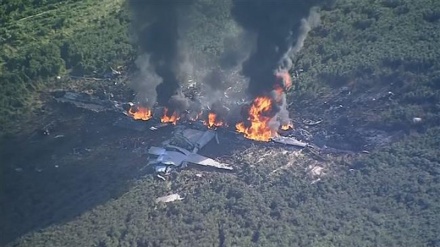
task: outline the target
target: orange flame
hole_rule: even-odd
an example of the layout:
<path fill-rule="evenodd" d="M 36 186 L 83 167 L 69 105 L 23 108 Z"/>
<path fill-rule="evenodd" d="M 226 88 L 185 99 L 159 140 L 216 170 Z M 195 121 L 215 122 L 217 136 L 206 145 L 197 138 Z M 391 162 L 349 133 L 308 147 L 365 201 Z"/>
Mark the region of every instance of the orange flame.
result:
<path fill-rule="evenodd" d="M 240 122 L 236 124 L 236 128 L 239 133 L 243 133 L 246 138 L 255 140 L 260 141 L 270 141 L 270 138 L 278 134 L 272 130 L 269 125 L 270 119 L 272 118 L 268 116 L 272 109 L 272 101 L 269 97 L 263 96 L 261 97 L 257 97 L 253 102 L 248 112 L 248 120 L 250 124 L 247 127 L 244 122 Z"/>
<path fill-rule="evenodd" d="M 281 129 L 284 130 L 288 130 L 293 129 L 293 124 L 291 123 L 287 123 L 289 124 L 285 124 L 281 126 Z"/>
<path fill-rule="evenodd" d="M 144 120 L 144 121 L 148 120 L 152 118 L 152 113 L 151 109 L 145 107 L 141 107 L 131 106 L 129 110 L 128 109 L 128 114 L 137 120 Z"/>
<path fill-rule="evenodd" d="M 283 83 L 284 88 L 287 90 L 289 90 L 292 86 L 292 79 L 289 73 L 285 70 L 282 70 L 275 73 L 275 75 L 276 77 L 281 79 Z"/>
<path fill-rule="evenodd" d="M 177 124 L 177 122 L 180 118 L 180 116 L 176 113 L 178 112 L 174 112 L 170 115 L 169 116 L 168 109 L 169 108 L 164 108 L 164 113 L 162 117 L 161 118 L 161 122 L 164 123 L 171 123 L 175 125 Z"/>
<path fill-rule="evenodd" d="M 204 121 L 204 124 L 210 128 L 216 128 L 224 125 L 224 122 L 222 120 L 218 119 L 216 114 L 212 112 L 209 112 L 208 117 L 208 121 Z"/>

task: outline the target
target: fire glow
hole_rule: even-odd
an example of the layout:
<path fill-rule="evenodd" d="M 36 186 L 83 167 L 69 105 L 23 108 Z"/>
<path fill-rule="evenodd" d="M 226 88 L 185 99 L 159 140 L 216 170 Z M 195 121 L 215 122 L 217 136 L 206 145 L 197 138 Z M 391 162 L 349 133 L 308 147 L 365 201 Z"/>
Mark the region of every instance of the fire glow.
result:
<path fill-rule="evenodd" d="M 278 136 L 278 130 L 274 129 L 274 123 L 272 120 L 278 121 L 277 114 L 274 114 L 274 108 L 280 106 L 285 107 L 285 91 L 290 89 L 292 85 L 292 78 L 286 70 L 282 70 L 275 73 L 277 83 L 274 86 L 271 97 L 265 96 L 260 96 L 255 98 L 252 103 L 249 110 L 248 109 L 247 121 L 236 123 L 236 132 L 243 133 L 246 138 L 258 141 L 270 141 L 272 137 Z M 282 124 L 279 128 L 282 130 L 288 130 L 293 128 L 293 126 L 290 122 L 286 124 Z"/>
<path fill-rule="evenodd" d="M 262 96 L 254 99 L 254 100 L 248 112 L 248 124 L 245 124 L 245 122 L 240 122 L 236 124 L 236 129 L 239 133 L 243 133 L 246 138 L 259 141 L 269 141 L 276 133 L 273 132 L 269 125 L 271 120 L 270 114 L 272 110 L 272 100 L 268 97 Z"/>
<path fill-rule="evenodd" d="M 174 125 L 176 125 L 178 120 L 180 119 L 180 117 L 178 113 L 174 111 L 171 115 L 170 113 L 169 115 L 168 108 L 164 108 L 164 113 L 162 117 L 161 118 L 161 122 L 164 123 L 170 123 Z"/>
<path fill-rule="evenodd" d="M 137 120 L 144 120 L 144 121 L 148 120 L 152 118 L 152 113 L 151 109 L 145 107 L 135 106 L 131 106 L 129 110 L 128 109 L 128 114 Z"/>
<path fill-rule="evenodd" d="M 293 129 L 292 121 L 288 118 L 288 113 L 286 107 L 286 92 L 292 85 L 292 80 L 288 72 L 284 71 L 275 72 L 275 82 L 271 93 L 267 92 L 255 98 L 246 110 L 243 120 L 235 124 L 236 131 L 243 134 L 245 138 L 257 141 L 269 142 L 274 137 L 278 136 L 278 131 L 282 130 L 287 131 Z M 222 126 L 229 127 L 225 119 L 219 117 L 218 113 L 210 110 L 206 116 L 203 111 L 197 112 L 191 112 L 180 115 L 180 111 L 173 111 L 168 108 L 164 107 L 162 116 L 160 118 L 160 123 L 168 123 L 176 125 L 181 118 L 193 122 L 200 121 L 206 126 L 211 129 L 216 129 Z M 148 120 L 153 117 L 152 110 L 148 108 L 136 106 L 132 106 L 128 111 L 128 115 L 132 116 L 134 119 L 143 120 Z M 203 120 L 200 118 L 204 115 Z"/>
<path fill-rule="evenodd" d="M 204 121 L 204 123 L 208 128 L 212 128 L 214 129 L 224 125 L 224 122 L 218 118 L 217 114 L 216 114 L 213 112 L 209 112 L 207 121 Z"/>
<path fill-rule="evenodd" d="M 285 130 L 284 131 L 288 130 L 293 129 L 293 124 L 291 123 L 287 123 L 289 124 L 285 124 L 281 126 L 281 130 Z"/>
<path fill-rule="evenodd" d="M 282 80 L 283 87 L 287 90 L 289 90 L 292 86 L 292 79 L 289 73 L 285 70 L 281 70 L 281 71 L 275 73 L 275 75 L 277 78 Z"/>

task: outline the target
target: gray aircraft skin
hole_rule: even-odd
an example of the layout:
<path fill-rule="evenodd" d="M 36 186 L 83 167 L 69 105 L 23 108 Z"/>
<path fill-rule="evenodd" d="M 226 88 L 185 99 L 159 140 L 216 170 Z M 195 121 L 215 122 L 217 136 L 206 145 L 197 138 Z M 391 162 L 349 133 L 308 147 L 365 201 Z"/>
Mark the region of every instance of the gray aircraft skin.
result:
<path fill-rule="evenodd" d="M 216 169 L 226 170 L 230 171 L 233 170 L 232 166 L 222 163 L 210 158 L 209 158 L 196 153 L 211 141 L 216 138 L 216 131 L 209 129 L 205 131 L 182 127 L 179 127 L 174 133 L 172 138 L 163 142 L 161 147 L 153 146 L 149 148 L 148 152 L 149 158 L 148 165 L 153 167 L 154 172 L 161 178 L 163 179 L 163 175 L 167 175 L 172 170 L 179 168 L 184 168 L 188 163 L 204 167 L 210 167 Z"/>

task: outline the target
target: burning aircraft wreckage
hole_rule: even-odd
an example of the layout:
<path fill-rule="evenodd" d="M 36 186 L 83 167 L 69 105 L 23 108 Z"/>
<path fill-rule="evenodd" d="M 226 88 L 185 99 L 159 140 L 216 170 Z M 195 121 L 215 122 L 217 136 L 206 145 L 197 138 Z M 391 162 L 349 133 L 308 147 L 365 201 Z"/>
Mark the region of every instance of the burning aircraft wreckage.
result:
<path fill-rule="evenodd" d="M 178 1 L 163 1 L 162 5 L 154 1 L 131 1 L 133 15 L 133 30 L 137 32 L 140 56 L 136 62 L 139 71 L 132 79 L 139 82 L 136 90 L 135 103 L 125 103 L 104 99 L 100 99 L 89 95 L 67 92 L 57 97 L 56 101 L 72 103 L 77 106 L 97 112 L 111 110 L 126 114 L 116 121 L 114 125 L 144 131 L 153 131 L 169 126 L 174 126 L 173 137 L 159 145 L 150 147 L 148 151 L 149 159 L 145 162 L 162 178 L 172 170 L 179 169 L 191 164 L 199 166 L 225 170 L 233 170 L 232 166 L 198 154 L 201 149 L 220 134 L 225 135 L 231 132 L 246 139 L 258 142 L 273 143 L 301 148 L 312 147 L 308 138 L 298 138 L 288 112 L 285 92 L 291 90 L 293 65 L 291 59 L 302 48 L 305 38 L 312 27 L 316 25 L 319 17 L 312 7 L 314 3 L 308 2 L 300 5 L 289 1 L 280 1 L 275 4 L 267 5 L 255 0 L 255 11 L 250 11 L 249 5 L 235 0 L 231 13 L 233 19 L 244 29 L 256 33 L 255 48 L 242 62 L 239 75 L 247 82 L 242 83 L 229 79 L 227 83 L 232 92 L 242 92 L 230 97 L 227 89 L 218 97 L 212 97 L 212 92 L 203 91 L 214 83 L 224 83 L 219 81 L 211 82 L 205 77 L 201 80 L 211 85 L 197 85 L 193 87 L 181 83 L 175 66 L 184 63 L 181 58 L 178 41 L 180 12 L 188 6 L 179 4 Z M 144 13 L 144 9 L 151 10 L 150 16 Z M 308 20 L 302 17 L 310 10 Z M 240 88 L 246 83 L 248 89 Z M 217 94 L 224 89 L 217 89 Z"/>
<path fill-rule="evenodd" d="M 110 111 L 124 113 L 114 121 L 114 126 L 140 131 L 154 131 L 167 127 L 172 126 L 174 130 L 171 137 L 163 142 L 158 146 L 150 146 L 147 153 L 146 167 L 150 168 L 160 178 L 165 180 L 171 171 L 184 168 L 188 165 L 230 171 L 234 170 L 232 166 L 197 153 L 213 140 L 219 143 L 218 134 L 230 134 L 253 141 L 262 142 L 269 142 L 301 148 L 310 147 L 309 143 L 301 141 L 289 135 L 295 132 L 291 121 L 282 120 L 279 115 L 280 109 L 285 102 L 285 91 L 289 89 L 292 84 L 290 76 L 286 71 L 283 75 L 279 73 L 274 77 L 278 82 L 272 92 L 266 95 L 255 97 L 251 102 L 233 102 L 231 106 L 216 104 L 204 108 L 203 104 L 196 108 L 203 110 L 196 112 L 189 110 L 181 112 L 176 109 L 155 105 L 153 108 L 130 102 L 121 102 L 100 98 L 86 93 L 68 92 L 58 92 L 54 94 L 57 102 L 73 104 L 77 107 L 96 112 Z M 233 125 L 227 120 L 236 118 L 237 113 L 232 107 L 238 108 L 241 120 L 236 121 Z"/>

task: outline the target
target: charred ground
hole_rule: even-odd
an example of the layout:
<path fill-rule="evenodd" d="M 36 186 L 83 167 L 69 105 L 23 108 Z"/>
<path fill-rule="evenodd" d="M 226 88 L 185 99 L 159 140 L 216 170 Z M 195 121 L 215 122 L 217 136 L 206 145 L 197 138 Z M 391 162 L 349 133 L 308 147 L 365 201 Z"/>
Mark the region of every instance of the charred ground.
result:
<path fill-rule="evenodd" d="M 23 87 L 28 94 L 47 86 L 68 88 L 104 96 L 112 93 L 115 98 L 129 100 L 133 95 L 125 86 L 126 80 L 64 79 L 47 83 L 40 79 L 57 75 L 64 70 L 89 77 L 95 69 L 106 67 L 104 60 L 111 61 L 113 68 L 122 65 L 115 54 L 135 54 L 128 47 L 128 38 L 122 30 L 127 27 L 127 13 L 118 8 L 81 32 L 66 36 L 63 43 L 27 45 L 26 36 L 2 41 L 2 46 L 9 51 L 3 61 L 6 93 L 4 112 L 14 114 L 28 105 L 16 102 L 39 99 L 43 105 L 26 124 L 15 121 L 1 127 L 8 130 L 20 125 L 22 133 L 10 134 L 3 138 L 1 150 L 0 244 L 19 246 L 183 246 L 230 245 L 245 246 L 438 246 L 440 242 L 439 194 L 440 190 L 439 153 L 439 101 L 438 80 L 439 60 L 438 48 L 439 5 L 429 1 L 357 1 L 341 0 L 324 7 L 321 13 L 322 25 L 311 32 L 295 66 L 299 74 L 295 90 L 288 94 L 289 109 L 297 127 L 305 129 L 313 135 L 313 144 L 334 148 L 334 152 L 320 155 L 263 144 L 220 139 L 221 149 L 214 146 L 205 150 L 236 166 L 237 172 L 227 173 L 186 170 L 179 173 L 169 182 L 158 181 L 140 171 L 146 161 L 141 149 L 168 137 L 170 129 L 142 133 L 113 127 L 112 123 L 117 116 L 111 113 L 92 113 L 52 102 L 45 92 L 35 97 L 16 97 Z M 28 60 L 45 57 L 47 62 L 64 59 L 60 71 L 44 74 Z M 154 203 L 156 197 L 178 192 L 186 199 L 174 204 L 163 205 Z M 57 11 L 70 6 L 93 8 L 110 9 L 119 1 L 109 1 L 102 6 L 63 1 Z M 55 48 L 68 47 L 69 52 L 47 57 L 43 53 L 31 56 L 42 46 Z M 212 54 L 222 51 L 219 43 L 202 41 L 198 48 Z M 2 10 L 12 15 L 5 20 L 9 25 L 31 13 L 11 9 Z M 29 23 L 14 28 L 9 27 L 1 30 L 19 34 L 25 28 L 34 30 Z M 74 29 L 81 26 L 60 22 L 60 30 Z M 15 72 L 22 84 L 11 84 Z M 24 45 L 24 54 L 13 52 L 19 46 Z M 25 3 L 20 3 L 30 11 L 36 9 Z M 127 75 L 133 66 L 127 61 Z M 323 121 L 311 126 L 309 120 Z M 37 6 L 43 12 L 50 6 Z M 54 21 L 42 16 L 43 21 Z M 42 134 L 48 128 L 49 135 Z"/>

